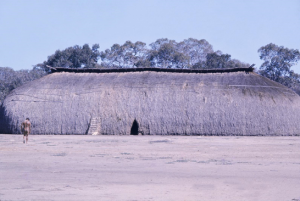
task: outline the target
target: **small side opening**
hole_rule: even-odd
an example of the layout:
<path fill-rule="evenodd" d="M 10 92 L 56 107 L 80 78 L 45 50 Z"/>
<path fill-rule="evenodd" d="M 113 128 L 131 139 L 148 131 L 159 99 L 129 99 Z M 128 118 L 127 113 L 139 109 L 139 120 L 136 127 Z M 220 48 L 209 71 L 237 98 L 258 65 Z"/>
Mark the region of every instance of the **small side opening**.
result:
<path fill-rule="evenodd" d="M 136 120 L 134 120 L 131 128 L 131 132 L 130 135 L 138 135 L 139 126 Z"/>

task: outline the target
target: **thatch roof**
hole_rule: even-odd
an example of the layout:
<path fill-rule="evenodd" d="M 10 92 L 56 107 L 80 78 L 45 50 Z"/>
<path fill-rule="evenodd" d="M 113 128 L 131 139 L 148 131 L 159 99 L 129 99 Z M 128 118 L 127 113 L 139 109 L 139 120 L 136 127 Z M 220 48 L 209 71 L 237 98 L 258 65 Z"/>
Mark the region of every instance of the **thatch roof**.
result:
<path fill-rule="evenodd" d="M 300 135 L 300 129 L 300 97 L 291 90 L 284 86 L 254 73 L 251 69 L 246 69 L 203 71 L 164 69 L 146 69 L 90 70 L 73 70 L 56 68 L 53 73 L 15 89 L 5 100 L 1 108 L 0 133 L 20 133 L 20 124 L 26 117 L 30 117 L 33 127 L 32 134 L 134 134 L 138 133 L 164 135 L 168 134 L 177 135 Z"/>

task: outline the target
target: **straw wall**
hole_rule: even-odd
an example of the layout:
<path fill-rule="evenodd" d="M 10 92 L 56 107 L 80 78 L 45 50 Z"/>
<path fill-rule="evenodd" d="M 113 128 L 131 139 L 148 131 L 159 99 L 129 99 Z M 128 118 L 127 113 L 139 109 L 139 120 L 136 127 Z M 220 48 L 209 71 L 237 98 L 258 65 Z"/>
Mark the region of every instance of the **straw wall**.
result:
<path fill-rule="evenodd" d="M 32 123 L 32 134 L 88 134 L 92 126 L 96 128 L 94 133 L 101 134 L 124 135 L 130 134 L 132 125 L 135 119 L 138 124 L 139 133 L 154 135 L 300 135 L 300 97 L 288 88 L 251 72 L 211 73 L 186 73 L 152 72 L 143 71 L 143 72 L 84 73 L 62 72 L 53 73 L 14 90 L 5 100 L 0 110 L 0 133 L 20 133 L 20 124 L 28 116 Z"/>

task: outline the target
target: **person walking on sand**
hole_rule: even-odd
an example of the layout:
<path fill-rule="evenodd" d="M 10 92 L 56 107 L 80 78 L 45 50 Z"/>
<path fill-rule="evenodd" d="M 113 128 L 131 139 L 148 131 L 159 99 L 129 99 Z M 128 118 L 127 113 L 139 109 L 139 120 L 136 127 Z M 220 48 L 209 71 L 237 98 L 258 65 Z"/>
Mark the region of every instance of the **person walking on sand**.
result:
<path fill-rule="evenodd" d="M 28 135 L 30 134 L 31 130 L 31 124 L 29 118 L 25 118 L 27 119 L 21 124 L 21 131 L 22 131 L 24 136 L 23 137 L 23 143 L 25 143 L 25 137 L 26 139 L 26 143 L 28 143 Z"/>

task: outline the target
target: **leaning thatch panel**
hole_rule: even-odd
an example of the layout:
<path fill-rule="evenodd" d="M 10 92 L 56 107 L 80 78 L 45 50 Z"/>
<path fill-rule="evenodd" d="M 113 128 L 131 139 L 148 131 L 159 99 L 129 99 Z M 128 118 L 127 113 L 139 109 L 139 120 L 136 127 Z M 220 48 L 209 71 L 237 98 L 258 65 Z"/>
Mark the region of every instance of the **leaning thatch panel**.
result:
<path fill-rule="evenodd" d="M 31 119 L 33 126 L 32 133 L 38 134 L 131 134 L 134 119 L 138 127 L 138 132 L 144 134 L 156 134 L 163 135 L 168 134 L 185 135 L 300 135 L 300 125 L 298 121 L 300 114 L 300 97 L 289 89 L 254 73 L 241 71 L 231 72 L 200 73 L 194 72 L 160 72 L 143 70 L 132 72 L 100 72 L 96 73 L 78 72 L 57 72 L 27 84 L 13 91 L 6 99 L 2 107 L 1 133 L 20 133 L 20 124 L 27 116 Z"/>

